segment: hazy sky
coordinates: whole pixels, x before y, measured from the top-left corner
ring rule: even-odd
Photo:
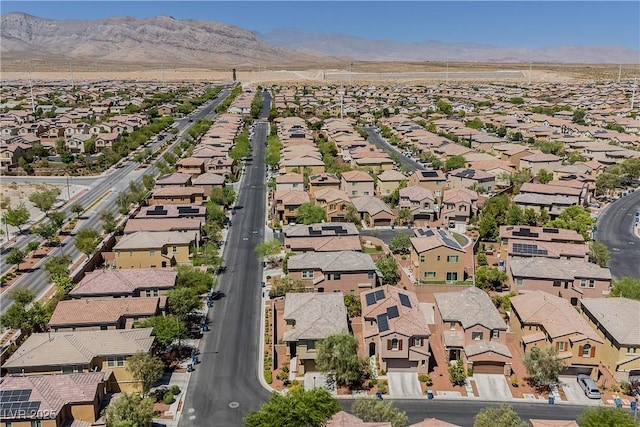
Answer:
[[[503,46],[541,47],[555,45],[614,45],[640,49],[640,2],[634,0],[617,2],[613,1],[449,1],[445,2],[425,1],[396,2],[392,1],[281,1],[75,1],[3,1],[0,7],[3,14],[15,10],[46,18],[65,19],[93,19],[117,16],[151,17],[157,15],[170,15],[177,19],[214,20],[238,26],[248,30],[263,32],[279,28],[299,28],[315,32],[340,33],[375,39],[407,41],[475,42]]]

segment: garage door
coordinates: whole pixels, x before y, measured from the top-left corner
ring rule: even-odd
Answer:
[[[374,226],[390,226],[391,224],[391,220],[389,219],[375,219],[374,222]]]
[[[591,375],[593,369],[592,367],[576,366],[570,366],[572,367],[567,367],[562,371],[561,375],[566,376],[577,376],[578,374],[582,374]]]
[[[417,372],[418,362],[416,361],[411,361],[403,359],[387,359],[387,372]]]
[[[473,374],[504,374],[504,363],[490,361],[482,362],[474,362],[473,367]]]

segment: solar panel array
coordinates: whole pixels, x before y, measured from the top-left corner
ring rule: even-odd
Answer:
[[[530,232],[532,231],[528,228],[520,228],[520,230],[513,232],[513,236],[526,237],[531,237],[535,238],[539,237],[539,234],[535,232]]]
[[[28,389],[21,389],[17,390],[0,390],[0,403],[5,404],[3,403],[16,402],[23,402],[28,401],[32,390]]]
[[[36,416],[41,404],[42,403],[38,401],[34,402],[25,401],[27,402],[16,402],[2,403],[0,411],[0,418],[11,419],[18,419],[31,418]]]
[[[156,205],[154,208],[147,211],[147,215],[165,215],[167,214],[167,210],[164,210],[162,205]]]
[[[438,177],[438,173],[434,171],[428,170],[430,171],[422,171],[422,176],[426,178],[434,178]]]
[[[391,319],[399,317],[399,311],[397,306],[394,306],[387,308],[387,316],[390,320]]]
[[[376,301],[381,300],[385,298],[384,290],[381,289],[376,291],[375,292]]]
[[[408,296],[407,295],[402,293],[398,293],[401,304],[406,307],[411,308],[412,306]]]
[[[178,207],[178,212],[181,214],[195,214],[199,213],[199,209],[188,206],[180,206],[182,207]]]
[[[542,231],[546,233],[559,234],[559,230],[556,228],[543,228]]]
[[[455,240],[451,239],[447,233],[443,230],[438,230],[439,233],[444,243],[448,246],[452,248],[461,249],[460,245]]]
[[[513,251],[517,253],[523,254],[534,255],[548,255],[548,251],[545,249],[539,249],[537,245],[533,244],[529,244],[513,243]]]
[[[384,290],[380,289],[380,290],[375,291],[365,295],[367,306],[369,306],[376,303],[376,302],[385,298]]]
[[[388,319],[385,313],[377,316],[377,324],[379,332],[383,332],[389,330]]]

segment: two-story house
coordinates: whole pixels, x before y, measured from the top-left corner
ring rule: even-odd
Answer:
[[[361,219],[368,227],[385,226],[391,226],[396,217],[392,209],[384,202],[379,198],[372,196],[353,197],[351,201],[354,207],[359,214]]]
[[[356,227],[353,223],[343,223],[328,222],[305,225],[288,225],[283,227],[284,241],[284,245],[287,251],[296,253],[315,252],[352,251],[361,251],[361,246],[359,238],[359,233]]]
[[[101,298],[108,297],[117,298],[140,297],[155,297],[166,295],[167,291],[175,287],[177,279],[177,272],[172,269],[148,268],[150,269],[133,268],[135,269],[101,269],[86,273],[79,283],[68,293],[71,298]]]
[[[278,221],[286,223],[295,223],[298,209],[302,204],[311,202],[310,201],[308,193],[302,190],[285,190],[275,192],[272,208],[273,218]]]
[[[447,178],[450,188],[470,188],[483,189],[486,193],[490,193],[494,191],[496,185],[495,176],[481,169],[465,168],[453,170],[447,174]]]
[[[152,191],[151,197],[148,204],[201,204],[206,201],[205,190],[199,187],[186,187],[168,186],[170,187],[160,188]]]
[[[422,373],[428,373],[430,353],[429,339],[431,333],[424,314],[421,310],[417,296],[413,292],[399,289],[393,286],[386,285],[374,290],[360,294],[362,309],[362,338],[366,356],[375,356],[379,362],[380,369],[388,372],[403,371]]]
[[[373,196],[375,192],[373,176],[363,171],[355,170],[357,171],[351,171],[343,172],[341,176],[341,184],[340,189],[351,197],[369,196]]]
[[[205,172],[205,166],[206,160],[202,158],[194,157],[190,157],[181,159],[177,162],[176,166],[179,173],[183,173],[192,175],[196,176],[201,174]]]
[[[340,180],[335,174],[327,173],[323,173],[319,174],[314,174],[309,177],[309,191],[311,195],[315,197],[318,192],[325,189],[330,188],[337,190],[340,190]]]
[[[587,323],[567,300],[543,291],[531,291],[511,298],[511,310],[509,320],[510,331],[514,333],[516,342],[523,351],[523,355],[533,347],[543,348],[553,348],[565,363],[566,367],[563,373],[565,375],[585,373],[597,380],[597,370],[600,360],[600,356],[604,342]]]
[[[446,188],[447,180],[443,172],[439,170],[417,170],[409,177],[408,184],[410,186],[419,186],[424,188],[430,190],[438,201],[441,200],[443,191]]]
[[[441,229],[419,228],[414,230],[416,237],[411,238],[411,269],[416,280],[422,283],[451,283],[465,280],[465,274],[464,261],[466,254],[463,248],[457,242],[451,233]]]
[[[376,266],[369,255],[361,252],[351,251],[338,251],[336,252],[310,252],[290,257],[287,264],[289,277],[302,281],[307,289],[318,292],[331,292],[340,291],[346,293],[358,294],[364,289],[370,289],[377,286]]]
[[[637,322],[640,311],[640,301],[622,297],[615,298],[585,298],[580,300],[580,311],[590,326],[604,342],[598,357],[604,367],[619,381],[640,381],[640,329]]]
[[[350,198],[345,192],[334,188],[320,188],[314,194],[315,200],[315,204],[324,208],[327,216],[327,220],[331,222],[345,222],[345,219],[348,209],[353,206]]]
[[[417,226],[428,225],[428,222],[436,219],[439,208],[431,190],[418,186],[410,186],[399,190],[399,198],[398,209],[410,209],[413,224]]]
[[[381,197],[390,195],[398,188],[403,181],[407,181],[407,177],[403,174],[398,171],[392,170],[386,170],[377,176],[376,190],[376,194]]]
[[[184,264],[190,262],[191,251],[197,238],[195,234],[186,233],[178,231],[162,232],[147,232],[136,232],[122,237],[113,248],[116,268],[152,268],[173,266],[177,264]]]
[[[35,375],[91,372],[111,370],[117,383],[112,385],[114,391],[131,392],[141,392],[141,383],[133,378],[132,374],[126,370],[128,358],[138,352],[149,352],[153,344],[152,328],[142,328],[140,329],[35,333],[29,336],[25,341],[9,358],[2,367],[9,375],[28,376]]]
[[[445,189],[442,200],[441,217],[445,225],[462,233],[466,232],[466,226],[469,222],[470,218],[477,214],[478,210],[477,202],[478,200],[478,195],[476,191],[465,188]]]
[[[318,342],[332,335],[348,331],[347,314],[342,292],[332,292],[330,293],[289,293],[285,294],[284,320],[286,325],[281,337],[283,342],[287,344],[287,354],[294,362],[290,364],[296,367],[296,375],[303,375],[307,372],[316,370],[315,363],[318,354],[317,349]]]
[[[435,302],[435,325],[444,347],[445,353],[449,361],[462,360],[466,368],[471,368],[474,374],[499,374],[510,375],[512,355],[506,345],[506,338],[507,326],[486,292],[476,287],[470,287],[462,291],[438,293],[434,294]]]
[[[304,178],[302,174],[296,173],[287,173],[280,175],[275,178],[276,187],[276,191],[280,192],[293,190],[294,191],[304,191]]]

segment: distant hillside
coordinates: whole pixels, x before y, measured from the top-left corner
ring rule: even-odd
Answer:
[[[376,61],[438,61],[515,63],[520,62],[555,63],[626,63],[636,64],[640,63],[640,51],[618,46],[553,46],[535,49],[520,47],[500,47],[476,43],[446,43],[435,41],[427,41],[416,43],[401,42],[390,40],[374,40],[341,34],[316,33],[298,29],[289,28],[275,30],[259,35],[266,42],[286,48],[338,57],[349,57],[357,60]]]
[[[49,20],[21,13],[10,13],[2,16],[0,24],[1,52],[12,59],[20,55],[53,56],[70,58],[84,58],[88,60],[139,63],[162,63],[168,66],[205,66],[212,69],[221,66],[261,66],[315,63],[322,59],[315,55],[304,54],[266,43],[249,31],[234,26],[212,21],[178,20],[168,16],[162,16],[146,19],[139,19],[131,17],[112,17],[101,20]]]

